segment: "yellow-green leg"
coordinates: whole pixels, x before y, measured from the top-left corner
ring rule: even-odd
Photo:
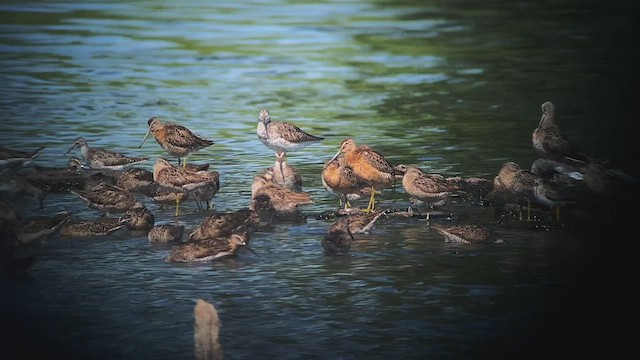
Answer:
[[[178,217],[179,213],[179,202],[180,202],[178,197],[176,197],[176,208],[175,217]]]
[[[369,203],[367,209],[364,211],[366,212],[370,212],[374,210],[375,208],[375,189],[372,185],[371,190],[371,195]]]

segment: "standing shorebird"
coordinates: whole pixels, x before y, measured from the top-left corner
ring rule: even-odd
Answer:
[[[313,135],[302,130],[298,127],[288,122],[272,121],[269,111],[263,108],[259,113],[257,129],[257,136],[267,147],[273,150],[277,153],[296,151],[301,149],[309,145],[320,141],[325,138]]]
[[[296,191],[302,191],[302,178],[293,166],[289,165],[286,160],[286,152],[276,153],[276,160],[273,169],[273,181],[277,184],[281,185],[286,188]]]
[[[74,149],[79,148],[84,159],[91,169],[103,169],[119,171],[144,162],[148,161],[148,158],[144,157],[129,157],[117,152],[101,148],[93,147],[89,147],[87,140],[83,137],[79,137],[74,140],[74,145],[65,152],[64,156]]]
[[[335,160],[342,153],[344,153],[346,163],[353,171],[355,175],[368,184],[371,188],[371,197],[366,211],[373,211],[375,208],[375,202],[376,188],[381,189],[389,185],[394,181],[395,175],[395,170],[385,158],[379,153],[367,145],[359,145],[358,147],[353,139],[349,138],[342,142],[339,150],[329,161],[325,168]]]
[[[151,132],[158,144],[170,155],[178,158],[178,165],[186,166],[186,160],[189,155],[210,146],[214,144],[213,140],[206,139],[193,132],[184,126],[174,123],[163,123],[159,117],[153,117],[148,120],[149,129],[144,137],[139,147],[140,149]],[[180,163],[182,158],[182,165]]]
[[[454,180],[449,181],[442,176],[437,174],[424,174],[419,168],[413,167],[408,167],[401,164],[396,166],[397,171],[404,172],[402,179],[402,186],[407,193],[414,198],[423,202],[427,203],[427,207],[439,206],[443,204],[452,197],[462,194],[462,188],[458,182]],[[427,220],[429,220],[429,212],[427,212]]]
[[[206,171],[198,171],[183,167],[175,167],[170,164],[169,161],[163,158],[158,158],[155,163],[153,169],[153,175],[154,181],[160,185],[167,186],[178,190],[182,190],[190,193],[194,190],[208,185],[218,180],[212,174]],[[180,197],[176,197],[176,209],[175,216],[178,216],[179,212]]]
[[[550,159],[563,162],[571,161],[575,163],[585,163],[589,162],[588,157],[578,151],[573,144],[569,141],[567,137],[560,129],[556,122],[556,112],[555,105],[549,101],[542,104],[542,116],[538,126],[534,131],[532,135],[533,146],[540,156]]]
[[[527,208],[527,220],[531,220],[531,203],[536,200],[533,192],[535,181],[538,176],[525,169],[521,169],[515,162],[505,162],[502,166],[498,174],[494,177],[493,188],[486,198],[488,202],[497,204],[503,206],[507,204],[517,204],[520,208],[519,215],[519,219],[522,220],[522,212],[521,207],[526,204]]]
[[[340,156],[326,164],[321,174],[323,187],[331,194],[338,196],[340,199],[339,207],[347,210],[351,207],[350,200],[355,200],[360,199],[363,194],[370,192],[369,184],[355,174],[352,168],[348,166],[344,156]]]
[[[566,187],[554,185],[554,183],[548,181],[543,178],[536,178],[534,184],[533,191],[535,198],[539,203],[548,207],[552,210],[555,208],[555,219],[558,223],[560,220],[560,208],[569,205],[574,204],[578,201],[569,194]]]
[[[192,194],[197,204],[199,209],[203,208],[202,202],[204,202],[206,210],[211,209],[211,203],[214,196],[218,193],[220,189],[219,174],[217,171],[209,171],[209,175],[210,173],[214,180],[210,182],[206,185],[193,190]]]

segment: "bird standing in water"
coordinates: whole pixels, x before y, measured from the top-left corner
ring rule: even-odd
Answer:
[[[144,137],[139,147],[140,149],[151,132],[159,145],[170,155],[178,158],[178,165],[186,166],[188,156],[197,151],[201,150],[214,144],[213,140],[206,139],[193,132],[184,126],[174,123],[163,123],[159,117],[153,117],[148,120],[149,129]]]
[[[346,164],[352,169],[356,176],[360,178],[371,187],[371,197],[366,211],[373,211],[375,208],[375,200],[376,188],[381,189],[393,183],[395,176],[395,170],[385,158],[385,157],[367,145],[359,145],[358,147],[353,139],[349,138],[343,141],[338,152],[329,161],[323,170],[327,168],[341,153],[344,153]]]

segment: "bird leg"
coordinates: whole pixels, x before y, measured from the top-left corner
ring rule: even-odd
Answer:
[[[370,200],[367,209],[364,211],[366,212],[370,212],[374,210],[375,208],[375,189],[372,185],[371,190],[372,188]]]

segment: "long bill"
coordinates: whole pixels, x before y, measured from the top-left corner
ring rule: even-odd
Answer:
[[[141,148],[146,140],[150,133],[150,130],[148,130],[142,141],[142,142],[139,146],[139,148]]]
[[[541,128],[543,124],[546,117],[546,116],[547,115],[543,114],[539,123],[539,124],[538,128]]]
[[[247,249],[255,255],[259,257],[261,256],[253,250],[250,246],[246,245],[245,246],[246,250]]]
[[[73,145],[65,152],[63,156],[65,156],[76,147],[76,144]]]
[[[340,148],[338,152],[327,162],[323,168],[323,171],[327,167],[339,156],[342,151],[342,148]]]

